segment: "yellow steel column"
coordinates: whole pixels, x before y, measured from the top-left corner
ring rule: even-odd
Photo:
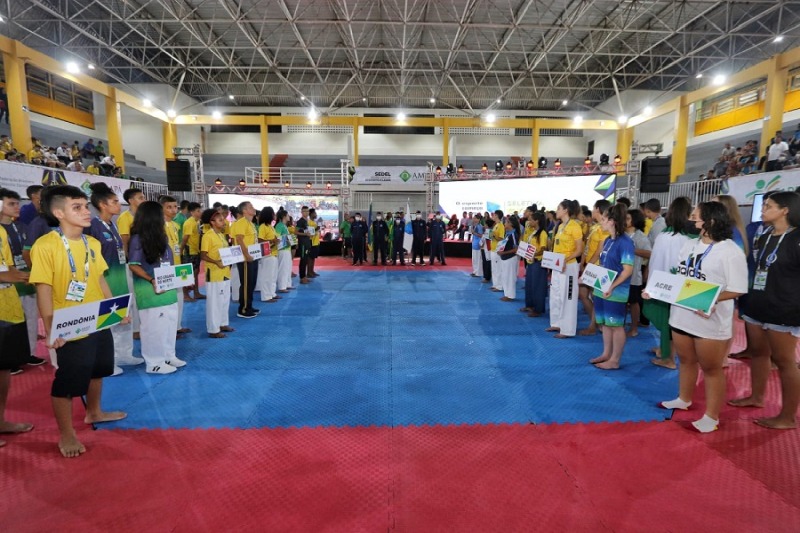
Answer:
[[[624,164],[630,159],[630,151],[633,139],[633,134],[634,128],[626,127],[618,129],[617,133],[617,141],[616,154],[620,156],[622,160],[620,165],[617,168],[617,174],[621,175],[625,175],[625,168]]]
[[[671,175],[671,182],[677,181],[678,177],[685,172],[688,136],[689,114],[689,106],[686,96],[681,96],[679,105],[676,111],[675,126],[675,138],[672,152]]]
[[[538,121],[534,118],[532,121],[531,155],[531,159],[538,168],[539,151],[540,147],[540,129],[538,125]]]
[[[261,154],[261,167],[264,169],[268,169],[270,165],[269,143],[267,117],[262,115],[261,119],[260,130]]]
[[[172,151],[177,145],[177,126],[173,123],[168,121],[162,123],[163,133],[163,139],[164,155],[165,159],[174,159],[175,157]]]
[[[116,96],[116,89],[110,86],[108,94],[105,98],[105,103],[107,135],[109,155],[113,155],[117,164],[124,172],[125,168],[121,120],[120,105],[117,101]]]
[[[20,59],[17,50],[19,43],[14,40],[13,45],[14,54],[4,53],[3,57],[6,82],[5,86],[8,103],[8,116],[11,138],[16,149],[27,156],[32,147],[30,119],[28,110],[28,102],[24,60]]]
[[[448,127],[449,120],[446,118],[444,118],[442,127],[443,139],[443,146],[442,167],[446,167],[449,163],[449,125]]]
[[[769,145],[771,140],[774,136],[775,132],[782,129],[784,104],[787,86],[788,69],[778,69],[777,57],[773,57],[770,61],[770,71],[767,77],[763,124],[759,149],[762,155]],[[786,141],[788,137],[787,132],[784,132],[783,139]]]
[[[360,125],[358,117],[354,117],[353,122],[353,155],[352,166],[359,166],[359,131]]]

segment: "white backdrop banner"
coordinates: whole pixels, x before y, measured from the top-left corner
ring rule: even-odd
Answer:
[[[123,192],[131,186],[131,181],[127,180],[57,169],[34,165],[23,164],[5,161],[0,161],[0,187],[13,190],[25,198],[27,186],[36,185],[72,185],[80,188],[87,196],[91,196],[90,184],[99,181],[105,182],[118,196],[121,203],[123,203]]]
[[[428,171],[427,167],[422,166],[418,167],[411,166],[407,167],[402,166],[386,167],[358,166],[351,185],[363,187],[365,189],[383,189],[387,190],[394,189],[424,189],[425,181],[425,175]]]
[[[794,191],[800,189],[800,169],[796,170],[792,170],[748,175],[731,178],[722,187],[722,193],[732,195],[737,201],[739,205],[753,205],[753,200],[755,195],[775,191]]]

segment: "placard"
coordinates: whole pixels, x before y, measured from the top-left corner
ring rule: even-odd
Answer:
[[[122,322],[127,317],[131,294],[126,294],[112,298],[69,307],[56,310],[53,315],[49,341],[51,345],[59,338],[69,340],[84,336],[113,326]]]
[[[536,247],[525,242],[521,241],[518,246],[517,250],[516,255],[528,261],[533,261],[536,251]]]
[[[249,254],[253,260],[257,260],[262,258],[263,254],[262,250],[261,243],[256,243],[247,247]]]
[[[235,246],[220,248],[219,250],[221,262],[226,266],[228,266],[245,261],[244,255],[242,251],[240,246],[236,245]]]
[[[186,287],[194,285],[194,273],[192,264],[182,264],[170,266],[160,267],[154,269],[154,277],[156,281],[156,289],[159,293],[178,288]]]
[[[565,255],[563,254],[552,252],[546,251],[543,252],[542,265],[543,268],[551,269],[559,271],[562,271],[564,266],[565,260]]]
[[[606,293],[619,273],[615,271],[607,269],[598,265],[588,263],[581,278],[581,283],[599,291],[603,293]]]
[[[645,291],[653,298],[691,310],[698,310],[708,314],[715,304],[721,292],[720,285],[677,274],[673,274],[662,271],[650,271]]]

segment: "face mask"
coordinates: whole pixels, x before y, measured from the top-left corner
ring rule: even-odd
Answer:
[[[441,220],[443,218],[442,215],[437,215],[437,220]]]
[[[355,217],[355,221],[361,221],[361,217]]]
[[[377,215],[376,220],[380,221],[382,220],[382,216],[378,216]]]
[[[422,217],[421,214],[417,214],[416,217],[417,220],[421,220]]]
[[[400,224],[402,220],[403,219],[397,218],[395,220],[397,224]]]

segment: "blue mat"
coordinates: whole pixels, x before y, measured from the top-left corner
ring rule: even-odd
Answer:
[[[221,341],[205,336],[204,302],[186,303],[184,324],[194,332],[177,341],[178,354],[189,364],[171,376],[147,375],[142,366],[126,369],[123,375],[105,380],[104,407],[127,410],[128,419],[103,426],[110,428],[235,428],[487,423],[547,423],[664,420],[671,414],[656,407],[657,401],[676,395],[677,373],[651,366],[647,349],[656,344],[648,330],[627,342],[621,371],[602,372],[586,362],[603,350],[600,336],[558,340],[543,331],[549,325],[546,317],[530,319],[518,311],[524,302],[504,302],[483,283],[463,272],[374,271],[326,271],[311,284],[290,292],[277,304],[256,303],[263,311],[255,320],[237,319],[232,305],[231,324],[237,330]],[[517,298],[523,296],[521,279]],[[582,328],[588,319],[581,314]]]

